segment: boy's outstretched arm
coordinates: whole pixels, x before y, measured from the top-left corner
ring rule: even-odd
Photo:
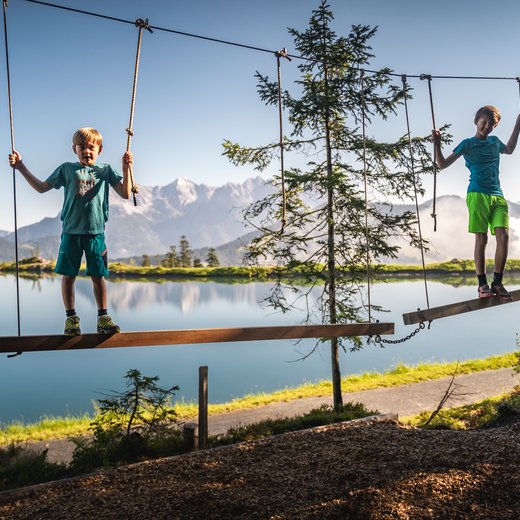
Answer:
[[[31,187],[40,193],[44,193],[50,190],[52,187],[48,182],[42,181],[33,175],[25,165],[22,160],[22,157],[20,153],[14,150],[9,156],[9,163],[11,167],[19,171],[27,181]]]
[[[508,154],[512,154],[514,151],[516,147],[520,131],[520,115],[518,115],[516,121],[516,122],[511,135],[506,145],[506,149],[505,149],[504,153]]]
[[[133,156],[130,151],[126,151],[122,159],[122,165],[123,179],[121,183],[114,185],[115,192],[123,198],[126,199],[130,199],[131,189],[131,180],[130,178],[133,161]]]
[[[442,169],[449,167],[452,164],[460,157],[460,154],[454,153],[450,154],[448,157],[444,157],[441,147],[441,132],[438,130],[432,130],[432,138],[434,145],[435,157],[435,161],[438,167]]]

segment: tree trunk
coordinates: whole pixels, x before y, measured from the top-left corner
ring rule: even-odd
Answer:
[[[337,324],[336,301],[335,241],[335,226],[333,205],[334,201],[333,171],[332,164],[332,155],[330,131],[330,116],[328,106],[328,78],[327,67],[325,63],[324,68],[325,92],[325,131],[327,163],[327,192],[328,234],[328,263],[327,267],[329,296],[328,301],[330,320],[331,324]],[[341,386],[341,377],[339,361],[339,345],[338,338],[333,338],[330,340],[331,350],[333,401],[334,409],[337,410],[343,405]]]

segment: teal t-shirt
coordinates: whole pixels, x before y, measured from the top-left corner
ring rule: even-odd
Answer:
[[[465,165],[470,171],[470,177],[469,181],[468,192],[476,192],[494,195],[503,196],[499,179],[499,164],[500,154],[503,153],[506,147],[496,136],[489,136],[484,140],[473,137],[465,139],[454,149],[455,153],[462,154],[465,160]]]
[[[103,233],[109,212],[109,188],[122,181],[122,177],[108,164],[97,163],[90,167],[84,167],[78,162],[72,163],[68,162],[61,165],[45,180],[56,189],[64,187],[64,201],[61,213],[62,227],[62,232],[70,234],[96,234]]]

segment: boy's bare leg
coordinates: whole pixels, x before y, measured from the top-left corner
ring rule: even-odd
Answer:
[[[482,275],[486,273],[485,258],[485,251],[488,239],[487,233],[475,233],[474,259],[475,260],[476,274],[478,275]]]
[[[64,306],[66,311],[74,309],[75,305],[75,286],[76,276],[63,275],[61,287]]]
[[[502,273],[504,272],[508,254],[508,248],[509,234],[507,228],[498,227],[493,231],[495,231],[496,243],[495,262],[494,271],[497,273]]]
[[[106,285],[104,276],[98,277],[92,276],[91,278],[93,285],[93,290],[98,309],[107,309],[107,292]]]

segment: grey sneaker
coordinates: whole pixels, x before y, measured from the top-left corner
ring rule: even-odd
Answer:
[[[66,318],[65,326],[64,331],[64,335],[71,336],[77,336],[81,335],[80,320],[79,316],[75,315],[74,316],[70,316]]]
[[[485,284],[478,287],[478,294],[479,298],[484,298],[493,297],[495,293],[493,291],[489,286],[488,284]]]
[[[501,283],[499,284],[492,284],[491,287],[492,292],[496,295],[505,300],[512,300],[512,298],[510,294]]]
[[[120,332],[120,327],[114,323],[109,315],[98,316],[97,327],[97,334],[112,334]]]

